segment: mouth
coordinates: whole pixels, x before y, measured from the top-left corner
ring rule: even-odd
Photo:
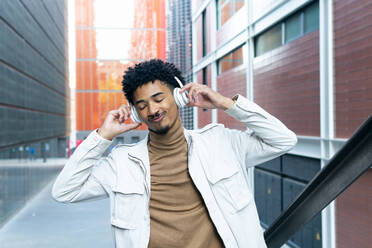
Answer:
[[[163,118],[164,120],[165,114],[166,113],[163,113],[158,116],[150,119],[151,122],[159,123]]]

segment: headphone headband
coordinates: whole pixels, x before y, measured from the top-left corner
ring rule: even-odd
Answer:
[[[180,87],[181,89],[183,86],[183,85],[181,81],[178,77],[174,76],[175,80],[176,80]]]

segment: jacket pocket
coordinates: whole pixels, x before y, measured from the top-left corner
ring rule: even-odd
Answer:
[[[237,164],[230,160],[231,161],[225,161],[225,163],[219,163],[219,166],[214,166],[213,171],[210,167],[205,169],[207,179],[210,183],[212,191],[215,196],[216,200],[223,211],[227,211],[233,214],[243,209],[250,204],[253,200],[252,194],[249,189],[248,185],[244,177],[243,172],[240,171]]]
[[[232,201],[235,211],[232,212],[237,212],[243,209],[247,206],[253,201],[253,197],[243,176],[241,173],[237,173],[227,179],[223,182],[230,197]]]
[[[143,217],[141,218],[143,214],[144,204],[144,186],[137,184],[129,184],[127,185],[119,184],[112,189],[113,193],[113,203],[111,223],[112,225],[122,229],[136,229],[139,225]]]

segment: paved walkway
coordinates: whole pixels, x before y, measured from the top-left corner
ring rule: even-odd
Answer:
[[[37,195],[14,217],[0,229],[0,248],[69,248],[73,247],[84,248],[91,248],[114,247],[109,219],[109,203],[108,199],[87,202],[68,204],[59,203],[53,200],[51,196],[52,181],[50,184]]]
[[[48,158],[44,163],[43,159],[32,159],[34,160],[26,159],[0,159],[0,166],[60,166],[65,164],[68,160],[67,158]]]

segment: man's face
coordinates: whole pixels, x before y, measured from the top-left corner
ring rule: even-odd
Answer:
[[[174,100],[173,95],[167,85],[159,80],[155,80],[157,81],[147,83],[137,88],[134,94],[134,103],[137,111],[142,120],[146,123],[150,130],[156,133],[163,134],[167,133],[170,128],[175,122],[179,114],[177,106]]]

